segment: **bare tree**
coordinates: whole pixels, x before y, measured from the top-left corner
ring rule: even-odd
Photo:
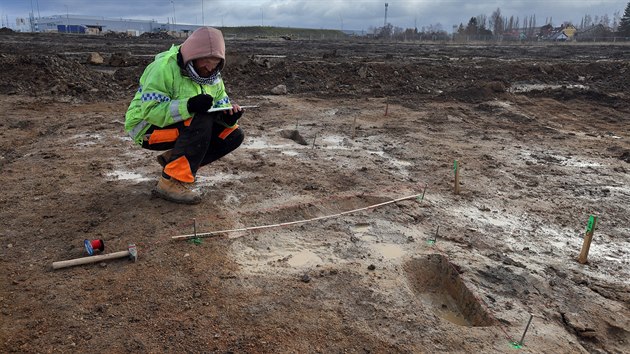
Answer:
[[[619,25],[619,23],[621,16],[620,17],[620,12],[619,10],[615,12],[614,12],[613,16],[612,29],[614,31],[616,31]]]
[[[501,12],[500,8],[497,8],[491,15],[489,19],[489,22],[490,28],[493,32],[495,36],[500,36],[503,32],[503,28]]]
[[[487,29],[486,24],[487,26],[487,17],[485,14],[481,14],[476,17],[477,21],[477,26],[479,30],[485,30]]]
[[[606,28],[610,28],[611,22],[609,16],[606,14],[605,14],[601,17],[600,22],[600,23],[606,27]]]
[[[626,36],[630,36],[630,2],[629,2],[626,8],[623,16],[620,21],[619,28],[618,26],[618,31],[621,35]]]

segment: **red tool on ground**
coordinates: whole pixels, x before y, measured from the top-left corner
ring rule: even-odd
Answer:
[[[92,240],[85,239],[84,242],[84,247],[88,255],[92,256],[97,251],[103,252],[104,250],[104,241],[100,239]]]

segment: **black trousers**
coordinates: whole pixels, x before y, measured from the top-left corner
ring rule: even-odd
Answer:
[[[184,182],[192,182],[197,171],[200,167],[211,163],[228,154],[240,146],[244,139],[244,134],[241,128],[227,128],[216,122],[219,113],[210,113],[208,114],[197,114],[191,119],[161,128],[153,126],[147,131],[142,146],[147,149],[160,151],[171,150],[164,171],[168,175]]]

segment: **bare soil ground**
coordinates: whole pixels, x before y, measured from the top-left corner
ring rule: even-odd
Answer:
[[[513,352],[511,341],[519,341],[531,312],[534,316],[521,351],[531,353],[630,353],[630,51],[627,46],[573,45],[541,46],[486,46],[356,42],[228,41],[228,64],[224,77],[234,102],[261,106],[247,111],[241,122],[247,138],[239,150],[199,172],[198,184],[207,193],[202,205],[183,206],[152,198],[150,191],[160,171],[154,153],[135,147],[123,131],[124,114],[143,68],[155,54],[168,48],[173,40],[18,34],[0,34],[0,266],[0,352],[237,352],[352,353]],[[129,243],[136,243],[140,254],[137,263],[117,260],[52,271],[52,262],[84,256],[83,239],[104,239],[107,253],[125,250]],[[177,235],[200,232],[282,223],[336,214],[424,192],[424,196],[319,221],[255,231],[227,233],[193,242],[171,240]],[[587,265],[577,263],[589,214],[599,218]],[[453,160],[459,160],[461,194],[454,194]],[[270,95],[271,88],[285,84],[289,95]],[[88,53],[99,52],[104,64],[89,64]]]

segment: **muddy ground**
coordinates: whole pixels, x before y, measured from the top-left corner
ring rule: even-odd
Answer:
[[[402,43],[292,41],[227,41],[229,55],[224,77],[234,102],[260,107],[248,110],[241,121],[247,139],[238,150],[198,173],[198,184],[207,194],[198,206],[176,205],[150,196],[160,170],[154,153],[135,147],[123,131],[124,113],[145,64],[177,40],[22,34],[0,34],[0,206],[0,352],[152,352],[431,353],[435,352],[630,353],[630,49],[622,45],[487,46]],[[83,239],[104,239],[107,253],[125,250],[129,242],[138,245],[139,261],[114,260],[53,271],[52,262],[85,256]],[[340,215],[294,225],[222,234],[193,241],[171,239],[178,235],[234,229]],[[598,217],[587,265],[577,263],[589,215]],[[521,350],[510,342],[519,341],[531,313],[533,318]],[[458,160],[461,193],[454,194],[454,160]],[[270,94],[276,85],[286,85],[288,95]],[[365,209],[408,195],[406,200]]]

